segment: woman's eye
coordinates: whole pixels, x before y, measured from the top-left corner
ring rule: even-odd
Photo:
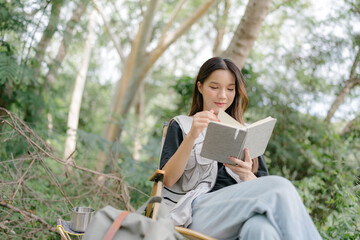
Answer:
[[[217,87],[210,86],[211,89],[217,89]]]
[[[234,91],[234,89],[228,89],[228,91]]]

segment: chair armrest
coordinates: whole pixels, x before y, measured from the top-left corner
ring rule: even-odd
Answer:
[[[201,233],[187,228],[176,226],[175,228],[177,232],[178,232],[187,239],[192,240],[216,240],[216,239]]]
[[[149,179],[149,181],[154,181],[156,182],[161,181],[162,183],[165,173],[165,171],[163,170],[157,169]]]

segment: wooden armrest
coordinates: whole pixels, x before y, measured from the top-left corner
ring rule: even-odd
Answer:
[[[215,240],[217,239],[213,238],[201,233],[187,228],[176,226],[175,228],[177,232],[178,232],[186,238],[190,240]]]
[[[157,169],[149,179],[151,181],[156,181],[154,182],[163,181],[164,175],[165,175],[165,171],[163,170]]]

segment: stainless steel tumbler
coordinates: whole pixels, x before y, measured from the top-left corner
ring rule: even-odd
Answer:
[[[74,207],[72,210],[71,214],[70,229],[77,232],[85,232],[86,229],[95,211],[95,210],[89,207]]]

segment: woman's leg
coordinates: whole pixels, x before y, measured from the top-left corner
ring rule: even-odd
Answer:
[[[196,230],[220,239],[234,239],[238,237],[245,222],[257,214],[263,214],[272,225],[282,239],[321,239],[319,234],[304,206],[300,197],[291,182],[284,178],[276,176],[267,176],[227,187],[211,193],[205,194],[197,198],[193,203],[193,221],[189,228]]]
[[[240,240],[279,240],[281,239],[278,233],[273,226],[269,221],[265,215],[261,214],[256,214],[245,222],[242,227],[240,233]]]

